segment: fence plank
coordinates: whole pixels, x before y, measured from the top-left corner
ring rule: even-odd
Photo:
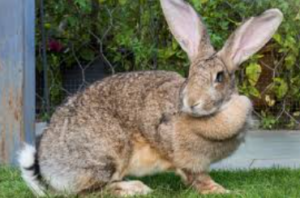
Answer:
[[[24,1],[16,0],[1,0],[0,3],[0,164],[16,164],[16,154],[20,147],[22,142],[26,141],[30,143],[34,142],[35,93],[35,63],[34,40],[34,0],[28,0]]]

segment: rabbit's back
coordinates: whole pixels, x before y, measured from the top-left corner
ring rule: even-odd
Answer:
[[[123,126],[130,128],[135,127],[140,128],[141,120],[145,115],[152,116],[148,114],[160,114],[166,111],[174,111],[178,104],[179,89],[184,80],[181,76],[174,72],[158,71],[149,71],[145,72],[138,72],[116,75],[103,81],[98,84],[100,90],[105,90],[105,95],[104,97],[100,95],[96,98],[101,98],[103,103],[108,107],[110,112],[114,113],[122,122]],[[168,107],[171,105],[171,109]]]
[[[97,117],[101,118],[105,115],[101,114],[104,111],[118,119],[124,126],[130,128],[135,127],[136,121],[140,121],[141,117],[147,113],[146,111],[154,111],[158,110],[151,107],[155,106],[159,106],[164,112],[163,107],[167,106],[166,111],[177,111],[173,109],[178,107],[179,88],[185,80],[181,76],[174,72],[158,71],[145,71],[143,72],[136,72],[117,74],[97,82],[91,85],[83,91],[78,93],[71,97],[61,106],[57,108],[51,119],[50,126],[67,117],[75,117],[82,118]],[[147,105],[151,103],[150,110]],[[163,113],[161,112],[154,112],[157,113]]]

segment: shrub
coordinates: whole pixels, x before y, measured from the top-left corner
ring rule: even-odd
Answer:
[[[169,32],[168,28],[161,11],[158,0],[138,0],[134,1],[124,0],[58,0],[56,1],[46,1],[45,9],[46,13],[44,26],[47,30],[48,36],[48,53],[47,57],[52,75],[47,76],[52,81],[50,93],[52,104],[56,105],[61,101],[63,93],[61,86],[61,76],[60,72],[62,67],[72,67],[79,64],[84,66],[99,57],[106,62],[109,71],[116,72],[156,69],[176,71],[184,76],[188,73],[189,64],[186,56]],[[262,128],[272,128],[276,126],[282,126],[294,128],[300,115],[299,109],[300,93],[300,74],[299,55],[300,47],[299,43],[300,37],[300,0],[213,0],[190,0],[205,22],[211,37],[212,42],[217,49],[221,48],[225,40],[242,21],[251,16],[257,15],[270,8],[279,8],[284,14],[285,19],[279,30],[265,48],[243,65],[238,73],[240,78],[240,91],[244,94],[250,96],[254,101],[258,116],[262,119]],[[41,38],[39,28],[37,28],[37,49],[41,49]],[[38,71],[42,71],[41,59],[37,58]]]

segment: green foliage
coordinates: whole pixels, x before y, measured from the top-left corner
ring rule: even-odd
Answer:
[[[246,75],[251,86],[255,86],[257,83],[261,74],[262,70],[260,65],[255,62],[256,63],[253,63],[249,64],[246,68]]]
[[[96,58],[105,56],[115,68],[116,72],[156,69],[176,71],[187,77],[189,62],[186,55],[170,34],[158,1],[142,0],[131,1],[127,0],[57,0],[45,2],[46,15],[45,26],[48,32],[48,37],[57,41],[65,48],[61,51],[57,52],[49,50],[48,59],[51,71],[56,75],[48,75],[52,82],[51,97],[52,103],[59,103],[63,97],[62,90],[55,87],[61,87],[61,78],[60,71],[62,67],[72,67],[80,62],[85,65]],[[300,101],[300,68],[299,64],[300,54],[299,36],[300,26],[300,0],[260,0],[246,1],[232,0],[228,1],[218,0],[189,0],[201,15],[207,26],[212,42],[216,49],[220,49],[229,35],[242,21],[251,16],[257,15],[270,8],[279,8],[284,14],[285,19],[274,39],[257,55],[242,66],[239,73],[243,74],[243,80],[240,84],[240,91],[245,94],[265,104],[261,116],[267,120],[269,115],[274,116],[279,113],[278,107],[286,101]],[[267,69],[271,70],[271,82],[261,90],[259,86],[263,80],[261,76]],[[291,114],[298,111],[293,103],[285,105]],[[263,63],[266,57],[272,57],[268,69]],[[40,31],[37,27],[37,46],[41,46]],[[262,127],[271,128],[276,125],[268,121]],[[41,63],[39,58],[38,67],[41,71]]]
[[[268,115],[267,113],[263,112],[261,114],[263,118],[261,121],[261,125],[263,129],[270,129],[274,128],[274,127],[277,123],[277,122],[276,118],[272,115]]]

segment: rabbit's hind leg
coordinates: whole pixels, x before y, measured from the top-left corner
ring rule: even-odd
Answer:
[[[119,174],[116,171],[116,170],[107,160],[106,163],[101,165],[82,167],[83,168],[75,167],[67,167],[69,168],[58,166],[43,166],[42,169],[47,172],[43,174],[44,179],[48,183],[50,188],[51,194],[53,193],[58,195],[62,195],[67,194],[65,195],[79,194],[98,191],[103,189],[107,184],[114,180],[115,175]]]
[[[77,194],[86,191],[91,191],[101,189],[113,181],[119,181],[123,179],[123,172],[129,161],[129,157],[131,152],[131,147],[127,133],[123,130],[113,118],[107,118],[107,119],[97,123],[99,126],[103,126],[102,128],[98,127],[90,121],[89,126],[83,125],[76,128],[74,127],[69,130],[68,136],[55,138],[61,141],[55,145],[55,149],[51,144],[51,141],[47,141],[50,137],[45,136],[44,144],[41,145],[40,154],[40,165],[41,175],[53,190],[58,193]]]
[[[136,181],[124,181],[114,182],[108,185],[107,188],[108,192],[114,195],[119,196],[123,196],[121,197],[140,195],[144,195],[148,194],[152,192],[152,189],[140,181],[134,180]]]

